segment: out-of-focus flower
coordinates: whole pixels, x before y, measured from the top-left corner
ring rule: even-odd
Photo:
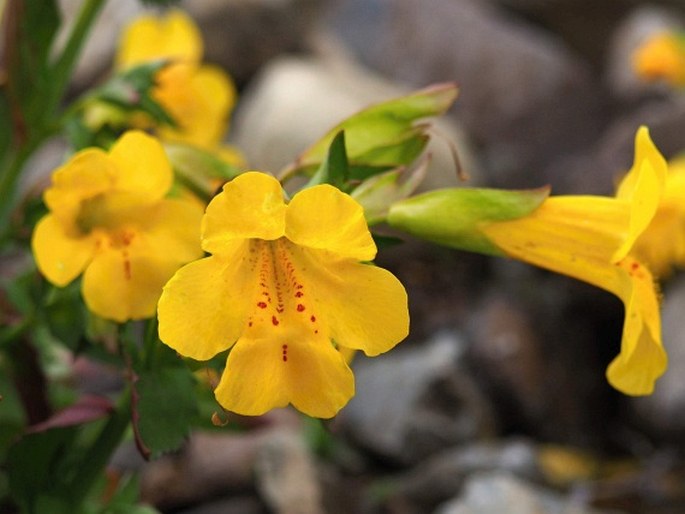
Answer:
[[[166,285],[158,306],[160,339],[181,354],[202,361],[230,348],[227,364],[215,394],[223,408],[245,415],[257,415],[290,403],[308,415],[325,418],[333,417],[354,394],[354,378],[340,349],[359,349],[372,356],[388,351],[407,335],[409,322],[405,289],[391,273],[367,263],[375,257],[376,247],[366,224],[362,207],[348,195],[329,185],[318,185],[297,193],[287,205],[279,181],[261,172],[247,172],[230,181],[208,206],[202,225],[202,246],[211,256],[182,267]]]
[[[143,16],[136,19],[125,29],[120,44],[116,61],[117,68],[122,70],[154,60],[167,59],[171,63],[157,73],[157,82],[152,97],[162,105],[176,122],[177,127],[157,127],[159,136],[166,141],[188,143],[210,150],[217,150],[227,127],[228,117],[235,103],[235,88],[229,76],[217,66],[202,64],[203,44],[201,34],[192,20],[180,10],[171,10],[165,17]],[[140,120],[143,125],[150,120]]]
[[[615,198],[592,196],[569,196],[547,197],[535,191],[466,190],[454,189],[432,192],[401,201],[391,207],[388,220],[391,225],[424,238],[454,247],[507,256],[584,281],[613,293],[623,301],[625,308],[625,319],[620,353],[607,368],[607,378],[614,387],[628,395],[646,395],[653,391],[655,381],[666,370],[667,358],[662,345],[658,293],[650,271],[641,261],[636,242],[649,227],[663,201],[667,169],[666,162],[652,142],[646,128],[642,126],[636,134],[634,165],[621,184]]]
[[[669,32],[657,34],[648,39],[634,51],[632,58],[633,69],[640,78],[650,81],[662,80],[675,87],[685,87],[685,37]]]
[[[164,284],[180,266],[203,255],[199,240],[202,209],[195,201],[164,198],[174,181],[171,168],[160,142],[140,131],[131,131],[124,134],[108,152],[95,148],[89,148],[75,154],[68,162],[53,173],[51,186],[44,192],[44,200],[50,212],[38,222],[33,234],[32,247],[39,270],[49,281],[58,286],[65,286],[83,273],[82,292],[88,308],[100,316],[120,322],[153,316]]]

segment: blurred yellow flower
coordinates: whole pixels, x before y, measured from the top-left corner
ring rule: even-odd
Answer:
[[[177,123],[177,127],[157,127],[159,136],[166,141],[187,143],[209,150],[216,150],[227,128],[228,117],[235,103],[235,88],[229,76],[220,67],[202,64],[203,44],[201,34],[191,18],[179,10],[171,10],[165,17],[143,16],[138,18],[124,30],[116,59],[116,67],[121,70],[157,59],[167,59],[172,62],[157,73],[157,85],[152,96],[159,102]]]
[[[291,404],[308,415],[324,418],[333,417],[354,394],[354,377],[340,349],[360,349],[371,357],[390,350],[407,335],[409,322],[406,291],[392,273],[367,263],[376,256],[376,248],[364,218],[363,208],[346,194],[329,185],[319,185],[298,192],[287,205],[279,181],[261,172],[246,172],[228,183],[209,205],[202,223],[202,246],[211,256],[182,267],[166,285],[158,307],[160,339],[184,356],[203,361],[230,348],[226,368],[214,395],[224,408],[245,415],[260,415],[271,409]]]
[[[619,187],[616,198],[589,196],[568,196],[550,197],[529,215],[514,220],[492,223],[482,229],[486,236],[509,256],[592,284],[615,294],[624,302],[626,312],[620,353],[607,368],[607,378],[614,387],[628,395],[644,395],[653,392],[655,380],[666,370],[667,358],[662,346],[658,294],[651,273],[640,261],[635,243],[650,225],[662,201],[667,169],[666,162],[652,142],[645,126],[637,131],[634,165]]]
[[[675,34],[667,32],[657,34],[648,39],[634,51],[632,58],[633,69],[640,78],[651,81],[663,80],[675,87],[685,87],[685,39]]]
[[[662,277],[670,275],[673,266],[678,267],[685,267],[685,157],[680,157],[669,162],[664,194],[654,217],[649,225],[636,241],[633,252],[639,259],[647,264],[655,275]]]
[[[95,148],[86,149],[74,155],[68,162],[53,173],[51,186],[44,192],[44,201],[50,212],[40,220],[33,233],[32,247],[39,271],[56,286],[65,286],[83,272],[82,292],[88,308],[100,316],[120,322],[153,316],[164,284],[181,265],[202,256],[199,237],[202,208],[194,201],[164,198],[172,185],[173,173],[160,142],[141,132],[131,131],[124,134],[108,152]]]

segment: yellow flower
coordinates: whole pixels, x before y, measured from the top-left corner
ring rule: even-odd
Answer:
[[[202,209],[196,202],[164,198],[172,185],[173,177],[171,167],[160,143],[142,132],[131,131],[124,134],[108,152],[94,148],[86,149],[74,155],[68,162],[53,173],[52,184],[44,193],[44,200],[50,212],[38,222],[33,234],[32,247],[39,270],[49,281],[58,286],[65,286],[84,272],[82,290],[88,308],[100,316],[121,322],[153,316],[164,284],[181,265],[202,256],[199,238]]]
[[[518,219],[492,223],[482,229],[486,236],[498,247],[511,257],[588,282],[613,293],[623,301],[626,312],[620,353],[607,368],[607,378],[614,387],[628,395],[643,395],[652,393],[655,380],[666,370],[667,358],[662,346],[658,295],[652,276],[636,255],[634,248],[636,241],[651,223],[662,197],[667,168],[665,161],[649,137],[647,129],[642,126],[636,136],[636,152],[634,165],[622,183],[615,198],[588,196],[564,196],[547,198],[533,213]]]
[[[672,33],[660,33],[650,38],[635,51],[632,57],[633,68],[638,76],[648,81],[663,80],[676,87],[685,87],[685,43]]]
[[[228,116],[235,102],[235,88],[229,76],[217,66],[202,65],[203,44],[199,30],[191,19],[180,10],[172,10],[162,19],[151,16],[143,16],[137,19],[124,31],[116,60],[118,69],[125,69],[157,59],[168,59],[172,62],[158,73],[153,98],[160,103],[177,123],[177,127],[158,127],[159,136],[167,141],[182,142],[213,150],[218,146],[227,127]]]
[[[208,206],[202,225],[202,246],[210,256],[182,267],[165,287],[158,308],[160,339],[184,356],[203,361],[231,347],[225,371],[214,394],[224,408],[245,415],[257,415],[290,403],[308,415],[325,418],[334,416],[354,394],[354,377],[339,349],[359,349],[372,356],[388,351],[408,334],[407,294],[398,280],[387,271],[367,263],[375,257],[376,248],[365,221],[362,207],[349,196],[329,185],[320,185],[300,191],[286,205],[279,181],[261,172],[247,172],[230,181]]]
[[[640,260],[644,261],[657,276],[664,277],[670,274],[673,266],[685,267],[685,156],[669,162],[668,172],[664,194],[655,215],[650,224],[637,240],[634,247],[634,253]]]

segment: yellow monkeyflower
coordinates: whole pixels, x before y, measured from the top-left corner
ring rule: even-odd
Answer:
[[[483,233],[500,249],[511,257],[585,281],[615,294],[623,301],[626,312],[620,353],[610,364],[607,370],[607,378],[614,387],[628,395],[643,395],[652,393],[655,380],[666,370],[667,358],[662,346],[658,295],[651,273],[641,261],[635,250],[636,242],[649,226],[661,202],[667,170],[666,162],[652,142],[646,128],[641,127],[636,134],[636,153],[633,167],[621,184],[615,198],[591,196],[568,196],[550,197],[529,215],[514,220],[492,223],[482,228]]]
[[[208,206],[202,224],[202,246],[210,256],[182,267],[165,286],[158,308],[160,340],[185,356],[202,361],[230,348],[226,368],[214,393],[223,408],[245,415],[260,415],[271,409],[291,404],[311,417],[332,418],[354,394],[354,377],[339,349],[358,349],[373,357],[392,348],[408,334],[407,292],[391,273],[368,263],[376,256],[376,248],[364,218],[363,208],[348,195],[329,185],[318,185],[299,192],[286,204],[279,181],[261,172],[246,172],[227,184]]]
[[[214,151],[219,145],[227,127],[228,117],[235,103],[235,88],[229,76],[217,66],[202,64],[203,44],[200,32],[190,17],[179,10],[172,10],[165,17],[141,16],[127,27],[123,34],[116,59],[117,68],[122,69],[159,59],[168,59],[172,63],[159,71],[156,77],[156,84],[152,95],[177,123],[177,127],[158,127],[158,135],[167,141],[187,143]]]
[[[685,157],[680,157],[669,162],[664,194],[655,215],[650,224],[637,240],[634,247],[634,252],[640,260],[644,261],[656,275],[661,277],[668,276],[672,270],[672,266],[685,267]]]
[[[153,316],[164,284],[181,265],[202,256],[199,239],[202,208],[194,201],[164,198],[172,185],[173,178],[172,169],[161,145],[157,140],[139,131],[129,131],[122,136],[108,152],[95,148],[84,149],[52,174],[52,185],[44,192],[44,201],[50,212],[39,221],[33,233],[32,247],[39,271],[56,286],[65,286],[83,273],[82,292],[88,308],[100,316],[120,322]]]
[[[633,53],[632,60],[633,69],[639,77],[650,81],[663,80],[676,87],[685,87],[685,42],[675,34],[666,32],[657,34],[648,39]]]

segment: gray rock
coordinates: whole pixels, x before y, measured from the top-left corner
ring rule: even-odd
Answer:
[[[447,447],[492,435],[495,430],[491,407],[460,364],[463,353],[463,341],[456,335],[446,333],[421,346],[403,349],[399,348],[388,354],[372,359],[357,358],[354,364],[357,394],[339,414],[340,427],[358,443],[377,454],[403,464],[413,463]]]
[[[421,511],[426,512],[433,509],[439,504],[451,498],[460,491],[465,481],[473,474],[489,471],[508,472],[519,477],[534,478],[539,476],[537,464],[537,452],[530,442],[518,439],[474,443],[446,450],[424,461],[395,481],[395,495],[403,497]]]
[[[466,483],[463,495],[444,504],[436,510],[434,514],[530,514],[534,513],[555,514],[597,514],[601,512],[587,506],[581,501],[576,501],[572,498],[567,498],[535,486],[509,474],[500,472],[492,472],[473,475]]]
[[[545,164],[589,144],[598,133],[601,121],[598,111],[597,87],[586,65],[578,59],[558,40],[505,14],[488,2],[440,0],[417,2],[413,0],[347,0],[336,4],[330,23],[366,65],[402,82],[414,86],[437,81],[454,80],[460,84],[462,93],[454,110],[455,115],[484,152],[484,163],[492,174],[492,184],[501,187],[536,187],[544,183],[540,174]]]
[[[669,365],[665,374],[657,381],[654,393],[649,396],[631,399],[631,402],[639,423],[647,428],[663,437],[674,438],[681,440],[685,434],[685,372],[685,331],[683,331],[683,312],[685,312],[685,277],[679,277],[676,281],[668,286],[665,292],[662,310],[662,330],[663,342],[669,357]]]
[[[282,429],[273,433],[270,438],[262,445],[257,455],[255,467],[256,483],[258,488],[266,502],[273,511],[282,514],[318,514],[323,512],[320,486],[318,480],[313,458],[300,433],[292,429]]]
[[[244,152],[251,167],[276,173],[341,121],[369,105],[397,97],[410,92],[386,80],[339,54],[320,57],[299,58],[291,57],[277,59],[266,66],[255,81],[244,92],[232,127],[232,140]],[[449,145],[455,146],[463,166],[471,177],[471,184],[479,181],[479,168],[460,128],[455,124],[442,119],[436,121],[435,126],[443,137],[435,137],[427,149],[433,156],[424,188],[458,186],[455,167]]]

